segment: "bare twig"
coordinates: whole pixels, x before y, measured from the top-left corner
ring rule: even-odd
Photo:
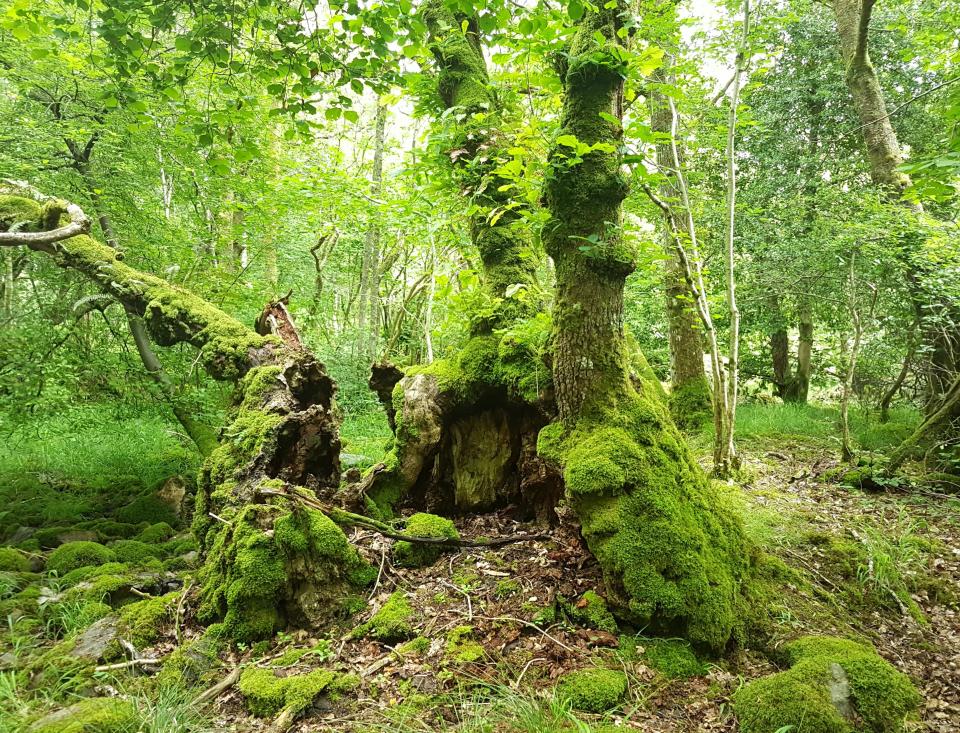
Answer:
[[[233,686],[239,679],[241,671],[241,667],[235,667],[222,680],[206,690],[195,698],[191,703],[192,706],[198,706],[209,700],[215,699],[220,694],[227,689]]]
[[[95,667],[94,672],[101,672],[128,668],[138,666],[160,666],[163,660],[150,658],[136,658],[123,662],[108,664]]]

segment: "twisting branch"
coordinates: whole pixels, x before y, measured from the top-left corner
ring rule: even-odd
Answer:
[[[869,27],[875,0],[861,0],[861,4],[859,17],[856,48],[853,61],[854,65],[860,65],[864,63],[867,57],[867,50]]]
[[[79,235],[89,233],[91,226],[90,220],[78,205],[44,197],[24,182],[2,179],[2,191],[16,192],[21,191],[29,193],[33,199],[44,202],[44,219],[57,224],[62,213],[70,217],[70,224],[46,231],[33,232],[11,231],[0,231],[0,246],[27,246],[37,249],[49,251],[51,244]]]

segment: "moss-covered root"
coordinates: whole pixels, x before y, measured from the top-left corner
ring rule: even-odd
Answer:
[[[454,524],[451,520],[428,513],[418,513],[413,515],[407,520],[405,530],[408,535],[417,537],[451,539],[459,539],[459,534]],[[444,551],[452,549],[441,546],[398,541],[394,546],[393,551],[394,560],[397,565],[408,567],[421,567],[430,565],[436,561]]]
[[[873,733],[897,733],[902,730],[905,717],[917,709],[921,701],[919,694],[907,676],[897,671],[868,645],[832,637],[805,637],[789,644],[785,651],[791,666],[788,670],[755,681],[742,688],[733,698],[742,733],[767,733],[788,727],[796,733],[850,733],[855,730]]]
[[[228,636],[244,641],[266,638],[289,623],[313,628],[355,609],[358,591],[374,579],[376,570],[360,558],[343,533],[325,514],[308,509],[289,510],[285,507],[269,505],[247,505],[234,516],[230,524],[222,524],[210,532],[214,537],[209,556],[200,573],[202,602],[197,616],[205,623],[223,620]]]
[[[569,673],[560,679],[556,688],[556,696],[576,710],[592,713],[604,713],[617,707],[625,700],[628,690],[628,681],[626,675],[621,671],[606,669],[592,669]]]
[[[584,416],[572,429],[555,423],[541,431],[538,444],[539,455],[563,467],[567,495],[581,522],[583,538],[603,569],[608,601],[616,615],[656,633],[687,638],[698,645],[720,651],[740,626],[741,585],[747,572],[750,550],[738,518],[696,464],[684,440],[672,422],[665,405],[655,396],[632,391],[612,406]]]

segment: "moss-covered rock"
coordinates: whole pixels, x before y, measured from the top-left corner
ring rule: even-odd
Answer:
[[[791,665],[789,669],[749,683],[734,695],[734,707],[743,733],[766,733],[790,726],[798,733],[850,733],[855,730],[873,733],[897,733],[902,730],[905,717],[917,709],[921,701],[919,694],[907,676],[897,671],[868,645],[832,637],[804,637],[786,646],[785,654]]]
[[[146,543],[138,540],[119,540],[112,543],[109,547],[115,554],[118,561],[122,563],[127,563],[133,565],[139,565],[153,559],[158,559],[164,554],[161,548],[155,545]]]
[[[119,522],[133,524],[147,523],[151,524],[162,523],[169,525],[175,525],[179,522],[176,513],[161,499],[151,492],[137,497],[114,513],[115,519]]]
[[[354,636],[359,637],[368,636],[386,643],[393,643],[414,637],[414,629],[411,622],[414,612],[409,602],[401,591],[395,591],[368,622],[354,629]]]
[[[31,564],[27,556],[18,550],[10,547],[0,547],[0,572],[12,572],[16,573],[27,572],[31,571]]]
[[[259,717],[273,717],[282,711],[294,716],[308,707],[322,693],[333,695],[339,694],[353,688],[357,683],[356,677],[327,670],[315,670],[307,674],[282,677],[277,676],[273,670],[249,666],[241,675],[238,684],[238,688],[245,698],[247,706],[252,714]]]
[[[120,627],[125,636],[136,646],[141,648],[150,645],[159,639],[163,632],[163,626],[172,621],[176,606],[181,596],[181,592],[172,592],[160,597],[147,599],[124,606],[120,611]]]
[[[218,656],[225,645],[219,633],[219,625],[214,624],[204,634],[179,646],[164,659],[163,665],[156,678],[158,685],[177,688],[197,686],[207,681],[207,677],[216,669],[219,661]]]
[[[621,671],[606,669],[590,669],[568,673],[559,679],[556,689],[557,697],[568,702],[576,710],[593,713],[603,713],[618,707],[625,699],[628,689],[628,681],[626,675]]]
[[[453,522],[446,518],[426,513],[418,513],[411,516],[406,522],[405,533],[415,537],[453,539],[459,539],[459,534]],[[453,548],[440,545],[407,542],[402,540],[396,542],[393,548],[394,561],[398,565],[406,567],[421,567],[429,565],[436,561],[444,551],[448,551]]]
[[[135,538],[142,542],[156,544],[164,542],[172,537],[174,533],[173,527],[166,522],[157,522],[147,527]]]
[[[46,567],[48,571],[63,575],[73,570],[87,566],[97,566],[116,561],[116,557],[112,550],[99,543],[86,541],[69,542],[60,546],[52,552],[47,561]]]
[[[115,698],[89,698],[49,714],[32,724],[29,729],[30,733],[128,733],[139,724],[140,719],[133,704],[129,701]]]

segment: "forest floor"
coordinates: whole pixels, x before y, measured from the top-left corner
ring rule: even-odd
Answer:
[[[322,634],[280,633],[272,642],[222,649],[198,674],[194,688],[159,694],[155,676],[160,664],[92,672],[97,659],[64,666],[53,653],[89,631],[89,622],[113,611],[108,607],[88,618],[74,618],[55,601],[16,620],[25,597],[43,598],[52,584],[49,574],[31,573],[3,595],[9,631],[0,651],[0,733],[23,731],[50,710],[70,704],[80,694],[133,696],[144,715],[144,731],[267,730],[268,722],[253,716],[238,686],[227,687],[202,707],[188,705],[197,693],[239,668],[260,667],[283,676],[323,669],[349,675],[349,691],[318,699],[292,727],[293,731],[355,731],[509,733],[637,729],[652,733],[737,730],[730,697],[745,682],[777,670],[764,653],[740,649],[721,659],[702,658],[681,641],[645,638],[638,630],[616,629],[582,594],[602,590],[598,568],[583,548],[574,525],[565,517],[549,540],[444,554],[429,568],[395,568],[390,561],[390,541],[363,529],[350,537],[380,573],[367,607],[342,627]],[[745,463],[738,485],[729,487],[752,539],[795,571],[795,580],[763,610],[771,648],[804,634],[834,634],[870,640],[882,656],[912,677],[925,699],[912,731],[960,732],[960,497],[915,489],[868,493],[835,482],[836,448],[821,413],[807,417],[806,433],[770,434],[785,422],[772,407],[760,416],[770,428],[747,430],[740,446]],[[155,632],[144,634],[136,653],[142,659],[172,659],[177,645],[195,645],[204,631],[192,621],[190,551],[174,537],[162,540],[166,551],[140,572],[165,576],[173,611],[157,615]],[[604,715],[577,714],[553,692],[558,679],[571,670],[601,667],[623,670],[630,684],[625,704]],[[530,531],[503,512],[457,520],[462,537],[486,537]],[[386,643],[354,631],[389,601],[405,599],[396,634]],[[706,435],[692,441],[705,454]],[[100,507],[115,518],[124,508]]]

